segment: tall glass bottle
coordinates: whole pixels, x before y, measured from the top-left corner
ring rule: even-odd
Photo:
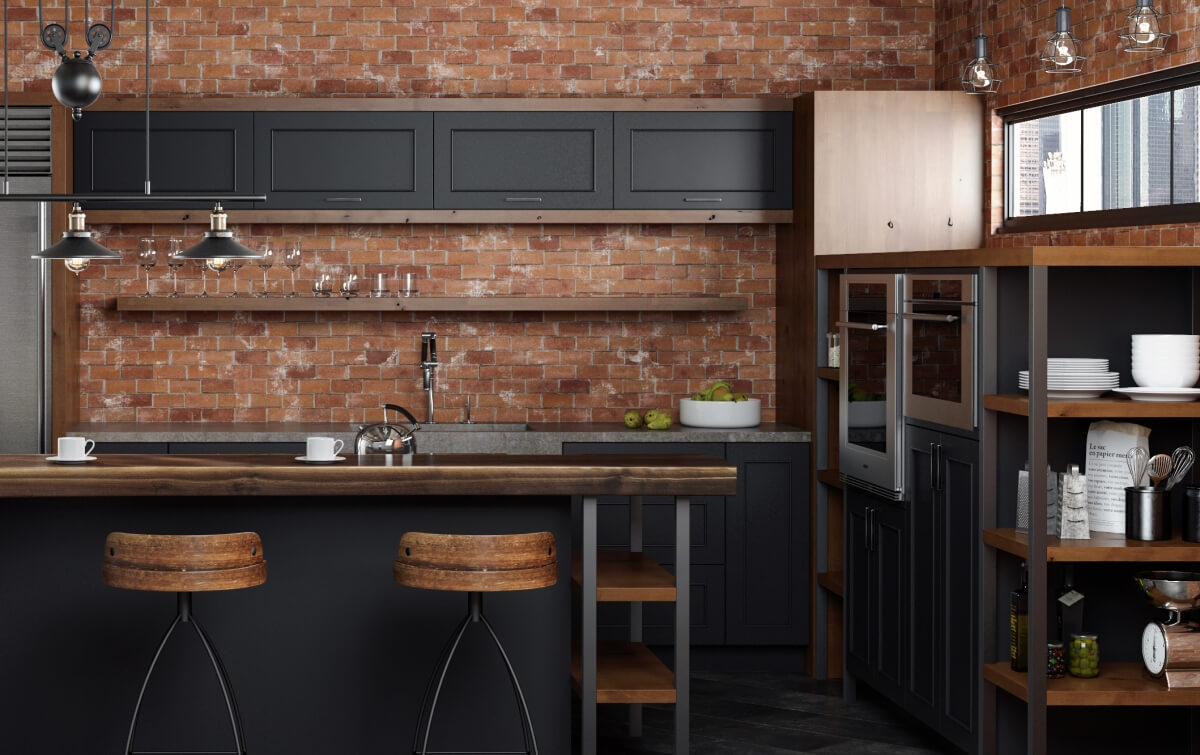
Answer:
[[[1010,634],[1010,664],[1012,669],[1018,671],[1028,671],[1028,576],[1025,570],[1025,562],[1022,560],[1022,584],[1010,593],[1010,610],[1009,614]]]

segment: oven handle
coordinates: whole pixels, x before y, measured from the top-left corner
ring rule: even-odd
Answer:
[[[837,321],[833,324],[838,327],[845,327],[851,329],[869,330],[873,331],[884,330],[888,328],[888,324],[872,323],[859,323],[851,322]]]
[[[941,314],[913,313],[900,313],[900,317],[913,320],[930,321],[952,323],[960,319],[959,315]]]

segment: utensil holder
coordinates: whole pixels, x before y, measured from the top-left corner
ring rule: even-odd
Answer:
[[[1167,491],[1145,486],[1125,488],[1125,535],[1127,539],[1146,541],[1166,540],[1171,538],[1170,512]]]
[[[1184,491],[1183,506],[1183,524],[1182,539],[1189,542],[1200,542],[1200,486],[1187,486]]]

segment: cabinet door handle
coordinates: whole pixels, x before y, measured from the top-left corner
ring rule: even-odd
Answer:
[[[929,466],[930,488],[935,491],[938,489],[937,484],[938,467],[937,466],[937,444],[930,441],[929,448]]]
[[[943,453],[943,448],[940,444],[936,444],[936,463],[935,468],[937,472],[936,479],[936,486],[935,490],[940,491],[944,491],[944,470],[945,472]]]
[[[859,323],[851,322],[837,321],[833,324],[838,327],[844,327],[850,329],[868,330],[875,331],[887,329],[889,325],[878,323]]]
[[[899,314],[903,319],[952,323],[960,319],[958,315],[944,314],[933,314],[907,312]]]
[[[874,551],[875,547],[875,511],[873,507],[869,507],[867,510],[866,547],[867,551]]]
[[[717,197],[685,197],[683,201],[686,202],[696,202],[719,203],[723,201],[723,198]]]
[[[325,197],[323,201],[330,202],[362,202],[364,198],[360,197]]]
[[[505,197],[505,202],[509,202],[518,203],[522,202],[539,203],[543,201],[543,197]]]

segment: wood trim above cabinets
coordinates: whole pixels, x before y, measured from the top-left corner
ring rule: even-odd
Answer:
[[[157,111],[328,111],[544,111],[779,111],[790,112],[793,106],[791,98],[654,98],[650,97],[552,98],[373,98],[211,97],[188,97],[151,98],[151,109]],[[87,110],[92,111],[115,110],[144,110],[144,97],[106,95]]]
[[[336,223],[431,224],[660,224],[676,223],[787,224],[792,222],[792,210],[459,210],[436,210],[229,210],[230,223],[332,224]],[[209,225],[209,212],[198,210],[162,209],[158,210],[96,210],[87,212],[89,222],[111,224],[132,223]]]

